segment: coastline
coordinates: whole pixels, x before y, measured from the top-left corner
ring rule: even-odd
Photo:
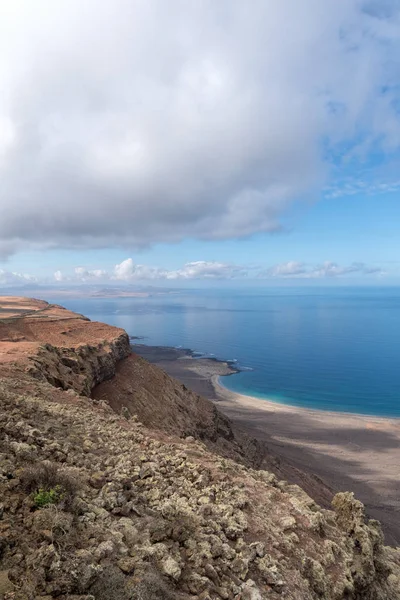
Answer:
[[[239,371],[232,367],[232,363],[220,360],[214,357],[198,357],[192,350],[185,348],[178,348],[163,346],[152,346],[136,343],[131,345],[133,351],[164,370],[171,376],[177,379],[198,394],[216,402],[220,401],[220,395],[214,386],[213,379],[214,376],[219,377],[233,374]]]
[[[381,521],[385,530],[387,543],[400,543],[400,481],[398,475],[398,467],[400,463],[400,419],[302,408],[244,395],[233,392],[222,385],[218,378],[237,372],[228,363],[208,358],[192,358],[191,350],[148,346],[134,343],[133,350],[197,393],[217,403],[219,409],[244,431],[264,443],[271,452],[283,458],[298,469],[315,475],[334,491],[351,490],[365,504],[368,515]]]
[[[222,399],[235,400],[244,404],[250,400],[254,407],[259,407],[260,402],[267,405],[272,410],[278,410],[281,408],[283,413],[286,410],[291,413],[294,411],[297,413],[311,414],[315,416],[321,415],[340,416],[344,418],[352,418],[374,420],[386,422],[390,421],[396,423],[400,426],[400,417],[394,416],[382,416],[371,414],[361,413],[357,413],[349,411],[334,411],[321,408],[311,408],[299,406],[293,404],[282,402],[266,397],[258,397],[233,391],[223,385],[219,375],[213,375],[212,382],[216,390],[217,395]]]

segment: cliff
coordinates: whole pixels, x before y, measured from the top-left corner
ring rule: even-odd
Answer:
[[[155,367],[130,354],[128,337],[122,330],[89,321],[62,308],[35,301],[5,300],[0,298],[0,360],[0,598],[18,600],[61,598],[65,600],[114,600],[176,598],[259,600],[263,598],[385,600],[400,599],[400,551],[384,546],[379,523],[365,519],[363,506],[348,493],[336,494],[331,511],[321,508],[299,486],[287,483],[264,469],[254,469],[257,446],[239,436],[229,422],[212,404],[186,389]]]

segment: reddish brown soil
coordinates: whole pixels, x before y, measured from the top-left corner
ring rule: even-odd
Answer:
[[[4,296],[0,297],[0,375],[5,364],[25,361],[36,352],[39,346],[46,343],[61,347],[75,347],[82,345],[94,344],[104,340],[108,341],[114,339],[122,330],[102,323],[92,322],[85,317],[72,312],[58,305],[49,304],[43,300],[39,300]]]

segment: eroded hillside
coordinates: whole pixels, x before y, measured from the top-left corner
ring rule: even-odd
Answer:
[[[178,598],[257,600],[265,598],[391,600],[400,599],[400,550],[384,547],[379,523],[365,520],[362,505],[346,492],[334,498],[334,510],[323,510],[299,487],[278,479],[272,472],[248,467],[251,457],[226,418],[219,414],[213,405],[191,393],[156,369],[136,363],[138,411],[146,426],[134,415],[135,391],[125,401],[121,386],[112,408],[107,398],[89,398],[93,386],[114,376],[129,360],[129,340],[122,330],[88,321],[63,309],[40,304],[40,313],[6,317],[0,325],[2,352],[0,391],[0,598],[21,600],[61,598],[65,600],[112,600]],[[160,383],[152,387],[147,378],[151,374]],[[182,412],[178,425],[168,418]],[[160,398],[164,386],[168,392]]]

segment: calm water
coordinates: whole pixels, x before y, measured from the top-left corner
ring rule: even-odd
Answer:
[[[140,299],[131,298],[113,299],[53,299],[72,309],[85,314],[91,318],[125,328],[130,335],[144,336],[143,343],[154,345],[183,346],[224,359],[237,359],[239,367],[246,369],[240,373],[223,379],[224,385],[234,391],[303,407],[390,416],[400,416],[400,288],[341,289],[307,289],[240,291],[189,291]]]

